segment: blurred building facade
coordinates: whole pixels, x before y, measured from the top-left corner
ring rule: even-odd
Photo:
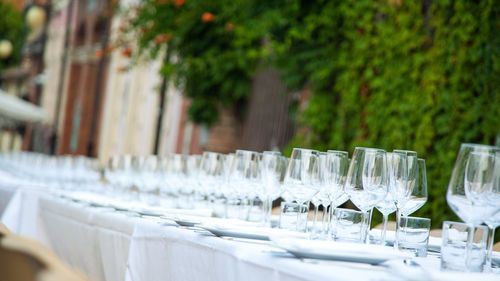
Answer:
[[[5,70],[0,75],[0,85],[7,94],[29,102],[40,107],[42,94],[44,62],[43,56],[47,40],[47,16],[50,12],[50,3],[46,0],[6,0],[23,14],[23,20],[26,27],[26,34],[22,51],[22,59],[19,65]],[[39,124],[36,125],[31,122],[19,122],[19,120],[10,120],[13,121],[9,126],[2,126],[0,132],[0,147],[2,151],[26,149],[31,151],[33,142],[31,141],[39,128],[43,128],[46,126]],[[43,131],[41,137],[43,140]]]
[[[104,163],[110,156],[122,154],[137,154],[200,153],[204,150],[231,152],[238,148],[257,150],[282,149],[293,134],[293,125],[288,110],[293,98],[282,84],[276,71],[265,69],[256,75],[252,85],[251,94],[243,114],[238,111],[242,108],[221,109],[218,123],[210,128],[193,124],[187,114],[190,102],[180,91],[159,74],[162,57],[152,61],[131,58],[130,53],[134,46],[111,47],[122,32],[120,27],[126,19],[122,14],[114,13],[118,0],[55,0],[50,3],[50,14],[46,26],[46,38],[42,52],[43,80],[36,86],[39,92],[29,100],[41,105],[47,114],[46,122],[32,127],[32,133],[23,132],[23,149],[60,154],[86,155],[100,158]],[[122,5],[130,5],[130,1],[123,1]]]

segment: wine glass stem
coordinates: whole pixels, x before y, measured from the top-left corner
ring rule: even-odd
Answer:
[[[328,211],[328,237],[333,239],[333,228],[334,226],[332,224],[332,217],[334,213],[334,209],[336,209],[336,207],[334,207],[334,201],[331,201],[330,203],[330,207]]]
[[[472,259],[471,255],[472,247],[475,231],[475,225],[471,224],[468,224],[468,227],[472,229],[471,230],[468,234],[466,247],[465,258],[466,269],[468,269],[470,268]]]
[[[491,269],[492,259],[492,255],[493,247],[495,236],[495,227],[492,226],[488,224],[489,231],[488,242],[487,254],[486,259],[485,270],[487,270]]]
[[[380,243],[381,245],[385,245],[386,239],[386,235],[388,219],[388,215],[384,213],[383,216],[383,226],[381,234]]]
[[[270,219],[271,221],[272,206],[272,202],[273,200],[271,198],[267,197],[264,201],[264,208],[265,212],[264,219],[264,225],[267,226],[271,226]]]
[[[328,211],[328,205],[323,204],[323,208],[322,227],[322,235],[325,236],[328,232],[328,227],[329,223],[328,216],[329,212]]]
[[[365,212],[365,214],[364,225],[365,229],[363,229],[362,234],[363,235],[362,240],[364,243],[369,244],[370,241],[369,236],[370,227],[373,211],[373,209],[371,209]]]
[[[317,231],[317,217],[319,210],[319,205],[321,204],[314,204],[314,209],[315,207],[314,211],[313,224],[313,233],[316,233]]]
[[[398,249],[399,239],[400,228],[401,212],[399,206],[396,210],[396,232],[394,244],[394,248]]]
[[[302,203],[297,202],[298,206],[298,208],[296,218],[296,231],[302,231],[300,230],[301,224],[301,215],[302,207]],[[307,227],[306,225],[305,231],[303,231],[307,233]]]

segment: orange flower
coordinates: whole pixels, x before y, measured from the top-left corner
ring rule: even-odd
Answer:
[[[104,51],[102,50],[96,50],[95,54],[96,58],[100,59],[101,58],[104,56]]]
[[[127,47],[123,49],[122,50],[121,54],[126,57],[130,57],[132,56],[132,52],[133,52],[132,48],[128,47]]]
[[[166,34],[158,34],[154,39],[155,43],[158,44],[164,43],[170,41],[172,37],[172,35],[168,33],[164,33]]]
[[[104,54],[108,54],[112,52],[114,48],[112,45],[107,45],[103,50]]]
[[[203,22],[207,23],[213,21],[215,19],[215,15],[209,12],[205,12],[203,13],[201,18]]]
[[[174,0],[174,4],[176,7],[180,7],[184,5],[185,4],[185,0]]]

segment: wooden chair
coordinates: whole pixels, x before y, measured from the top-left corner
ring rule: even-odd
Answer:
[[[3,236],[0,240],[0,272],[2,272],[2,280],[9,280],[30,281],[34,280],[39,281],[82,281],[87,279],[71,270],[58,259],[51,251],[35,241],[11,234]]]
[[[45,265],[35,258],[25,253],[10,249],[1,247],[0,250],[0,270],[3,280],[9,280],[26,281],[37,280],[36,277],[38,273],[42,271],[45,267]]]

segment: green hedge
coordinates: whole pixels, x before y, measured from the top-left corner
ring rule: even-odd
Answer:
[[[416,214],[431,217],[435,228],[444,219],[456,219],[444,200],[447,184],[460,143],[467,142],[492,144],[500,132],[500,7],[495,0],[471,1],[430,0],[416,1],[390,0],[232,0],[210,1],[206,0],[166,1],[144,0],[132,27],[144,27],[139,40],[143,49],[157,50],[159,46],[149,47],[157,34],[167,33],[173,37],[168,43],[171,51],[180,56],[164,64],[164,74],[172,75],[194,101],[190,116],[198,123],[211,123],[216,121],[216,106],[220,104],[230,105],[243,102],[250,91],[249,82],[255,70],[260,66],[273,66],[281,71],[283,79],[292,90],[308,88],[312,94],[305,110],[295,117],[303,128],[289,146],[315,147],[321,149],[342,149],[352,151],[355,146],[373,146],[389,150],[400,148],[415,150],[428,161],[429,203]],[[211,12],[216,17],[210,22],[202,21],[205,12]]]

